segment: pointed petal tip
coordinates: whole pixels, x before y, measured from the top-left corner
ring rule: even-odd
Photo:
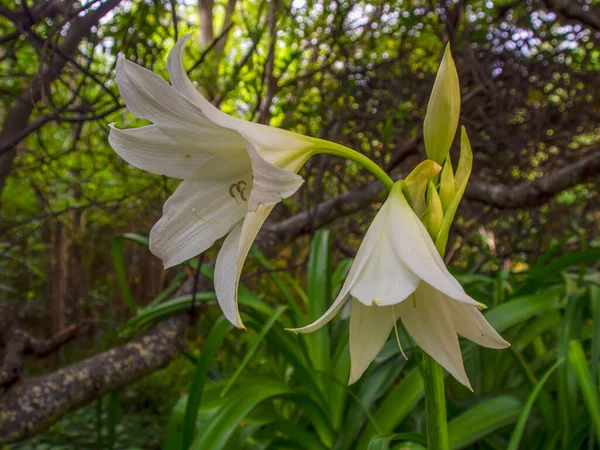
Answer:
[[[300,329],[288,328],[284,328],[285,331],[288,331],[294,333],[296,335],[298,335],[298,330]]]

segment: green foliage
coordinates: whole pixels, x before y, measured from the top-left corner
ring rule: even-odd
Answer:
[[[154,424],[164,450],[301,448],[312,449],[421,449],[425,441],[423,378],[420,373],[418,352],[401,332],[409,361],[403,360],[392,338],[359,382],[348,388],[349,363],[347,318],[343,314],[324,329],[327,352],[316,348],[306,336],[289,333],[284,328],[302,326],[309,320],[307,295],[289,273],[273,270],[273,264],[255,249],[256,261],[265,269],[276,290],[266,298],[240,287],[240,307],[249,331],[235,331],[214,307],[200,321],[201,344],[192,348],[191,363],[183,363],[187,374],[174,389],[188,393],[177,400],[163,432],[157,415]],[[590,319],[598,313],[598,274],[580,265],[589,261],[589,250],[545,259],[529,273],[504,272],[494,275],[459,275],[469,292],[479,300],[497,304],[486,312],[486,318],[513,346],[505,351],[485,349],[463,341],[463,353],[475,394],[447,377],[449,439],[452,449],[545,448],[582,448],[597,439],[600,413],[597,373],[591,348],[597,345],[600,326]],[[93,419],[93,407],[69,416],[40,437],[39,442],[58,442],[66,438],[69,424],[81,414],[90,414],[89,434],[108,448],[127,448],[127,431],[142,419],[142,409],[135,413],[124,394],[111,396],[99,405],[99,422]],[[322,310],[338,289],[349,264],[344,259],[337,269],[332,268],[330,235],[326,232],[316,235],[310,252],[306,285],[317,300],[312,303]],[[168,316],[190,308],[190,296],[163,301],[142,309],[121,330],[124,337]],[[199,292],[195,299],[208,305],[217,305],[213,292]],[[158,373],[151,389],[159,389],[165,378]],[[212,269],[202,266],[202,273],[212,277]],[[567,415],[562,408],[565,404],[570,408]]]

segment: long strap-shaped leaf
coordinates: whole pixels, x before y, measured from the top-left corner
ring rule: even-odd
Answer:
[[[232,326],[224,317],[220,317],[213,327],[205,343],[200,357],[198,361],[189,393],[184,420],[183,431],[183,450],[187,450],[193,441],[197,416],[201,401],[202,395],[210,367],[215,355],[227,333],[231,330]]]
[[[522,411],[508,446],[508,450],[518,450],[519,446],[525,427],[528,418],[534,403],[542,390],[543,386],[552,374],[564,360],[559,360],[546,372],[536,385],[529,397]]]

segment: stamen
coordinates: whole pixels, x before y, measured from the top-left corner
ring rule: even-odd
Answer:
[[[232,183],[229,187],[229,195],[237,201],[237,197],[235,192],[233,191],[236,190],[240,197],[244,202],[248,201],[248,197],[247,199],[245,192],[247,191],[246,185],[247,187],[247,183],[243,180],[239,180],[238,182],[234,183]]]
[[[392,309],[392,318],[394,326],[395,335],[397,343],[397,344],[402,355],[405,359],[405,360],[409,360],[408,359],[403,350],[400,340],[398,331],[397,324],[396,316],[394,308],[394,304],[391,305]]]
[[[237,185],[236,183],[229,185],[229,194],[232,198],[236,198],[236,196],[234,192],[233,193],[233,189],[237,187]]]

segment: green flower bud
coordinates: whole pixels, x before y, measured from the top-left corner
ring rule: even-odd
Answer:
[[[460,89],[457,71],[451,53],[449,44],[447,46],[438,71],[428,106],[424,124],[424,138],[427,157],[442,165],[448,154],[456,133],[460,112]]]
[[[434,241],[435,241],[442,226],[444,215],[442,204],[438,193],[434,183],[430,180],[428,185],[427,194],[427,209],[428,213],[427,216],[426,227]]]
[[[418,165],[407,177],[405,181],[409,195],[409,203],[419,218],[423,220],[424,214],[427,208],[426,199],[426,193],[428,184],[432,177],[434,177],[441,171],[441,166],[431,160],[425,160]]]
[[[449,156],[445,161],[441,176],[439,193],[444,212],[446,212],[454,197],[456,192],[456,185],[452,165]]]

